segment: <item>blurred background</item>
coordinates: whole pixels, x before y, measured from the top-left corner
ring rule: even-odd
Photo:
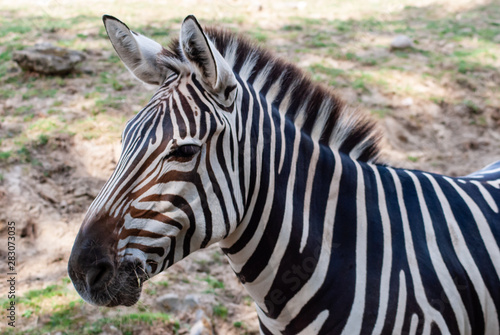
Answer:
[[[203,25],[217,25],[243,34],[308,72],[315,81],[334,87],[343,99],[377,119],[384,136],[381,161],[400,167],[421,169],[455,176],[468,174],[500,158],[500,2],[484,0],[425,0],[416,2],[411,0],[249,1],[238,0],[216,1],[202,0],[180,1],[47,1],[1,0],[0,5],[0,240],[0,303],[3,311],[0,332],[11,334],[189,334],[195,323],[207,334],[258,334],[258,325],[252,301],[246,294],[216,246],[195,254],[146,283],[141,300],[136,306],[110,309],[90,306],[79,298],[66,275],[66,266],[73,241],[87,208],[113,170],[120,153],[120,135],[125,123],[147,103],[155,90],[133,78],[120,62],[106,36],[101,19],[102,14],[117,16],[134,30],[165,44],[178,34],[183,17],[193,13]],[[7,304],[6,223],[15,220],[17,229],[17,328],[7,327],[4,315]],[[75,61],[68,70],[52,69],[50,61],[30,70],[21,69],[33,54],[49,52],[59,57],[63,53]],[[39,51],[30,48],[45,42]]]

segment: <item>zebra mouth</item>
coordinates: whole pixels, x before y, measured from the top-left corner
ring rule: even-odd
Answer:
[[[131,263],[122,264],[119,268],[114,278],[106,288],[106,292],[110,300],[104,305],[108,307],[114,307],[120,305],[131,306],[138,302],[141,294],[143,284],[148,278],[139,264],[130,262]]]
[[[142,270],[143,268],[139,262],[125,261],[116,270],[111,267],[106,271],[101,270],[104,266],[97,264],[94,266],[99,270],[89,269],[84,273],[77,274],[70,272],[70,276],[77,291],[88,303],[99,306],[113,307],[121,305],[128,306],[132,306],[139,300],[141,293],[143,284],[148,278],[147,274]],[[89,277],[91,282],[99,281],[102,285],[93,285],[89,284]],[[92,273],[98,273],[93,276]]]

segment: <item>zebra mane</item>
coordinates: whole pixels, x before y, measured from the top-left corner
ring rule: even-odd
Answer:
[[[380,135],[376,127],[375,121],[359,110],[347,107],[343,100],[334,93],[333,89],[312,81],[309,75],[295,65],[278,58],[271,53],[240,35],[220,28],[211,27],[203,29],[205,33],[235,72],[244,80],[256,87],[260,88],[261,93],[266,94],[274,84],[278,83],[277,93],[273,94],[272,105],[280,107],[280,112],[295,123],[302,131],[321,144],[349,155],[352,159],[368,162],[376,161],[380,150],[379,145]],[[180,47],[178,38],[172,40],[168,49],[164,49],[161,55],[161,62],[175,72],[182,72],[188,65]]]

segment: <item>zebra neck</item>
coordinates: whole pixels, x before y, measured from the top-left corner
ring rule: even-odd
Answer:
[[[245,130],[239,143],[240,155],[245,190],[245,214],[238,228],[220,244],[236,274],[265,314],[275,317],[282,313],[289,300],[304,287],[312,276],[324,276],[327,268],[327,256],[324,251],[331,250],[331,239],[333,228],[333,221],[329,214],[335,211],[335,201],[342,170],[341,164],[335,164],[342,159],[351,160],[345,155],[337,152],[313,140],[308,134],[301,131],[294,122],[279,112],[278,107],[256,97],[263,97],[249,89],[242,98],[243,105],[247,104],[251,94],[254,102],[259,108],[248,105],[242,107],[242,111],[254,111],[242,114],[242,123]],[[318,272],[320,265],[323,269]]]

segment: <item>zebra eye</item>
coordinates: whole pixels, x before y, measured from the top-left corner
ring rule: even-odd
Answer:
[[[183,145],[179,147],[172,153],[173,156],[183,158],[190,158],[200,151],[201,147],[196,145]]]

